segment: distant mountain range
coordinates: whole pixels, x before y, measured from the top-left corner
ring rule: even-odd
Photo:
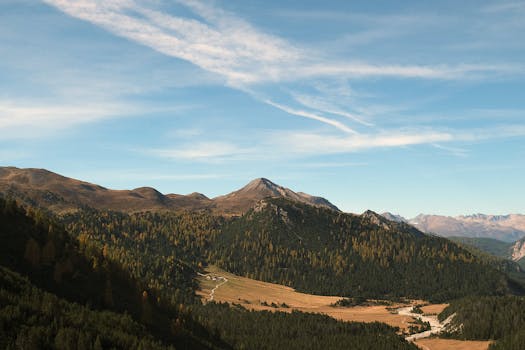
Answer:
[[[142,187],[131,190],[112,190],[101,186],[70,178],[42,169],[22,169],[14,167],[0,167],[0,192],[7,196],[15,197],[29,205],[45,207],[57,212],[63,212],[74,211],[82,207],[90,207],[98,209],[106,209],[131,212],[135,211],[156,210],[210,210],[217,213],[229,215],[239,215],[253,207],[257,202],[265,198],[275,197],[285,198],[318,207],[323,207],[338,211],[338,208],[325,199],[300,192],[296,192],[278,185],[265,178],[255,179],[242,188],[229,194],[211,199],[200,193],[195,192],[188,195],[172,194],[163,194],[151,187]]]
[[[381,215],[389,220],[408,223],[427,233],[431,233],[450,238],[460,243],[467,244],[494,255],[513,260],[518,261],[525,257],[525,215],[518,214],[500,215],[492,215],[478,214],[452,217],[448,216],[432,215],[427,215],[421,214],[411,219],[407,219],[401,216],[386,212]]]
[[[514,242],[525,237],[525,215],[520,214],[498,215],[492,215],[478,214],[454,217],[438,215],[429,215],[421,214],[411,219],[407,219],[401,216],[386,212],[382,214],[385,218],[393,221],[402,222],[406,222],[416,227],[420,230],[427,233],[432,233],[446,237],[480,237],[491,238],[507,242]]]

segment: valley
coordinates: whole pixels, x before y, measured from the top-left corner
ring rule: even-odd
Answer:
[[[197,292],[204,302],[210,302],[227,303],[231,305],[238,305],[249,310],[277,312],[290,312],[297,311],[323,314],[342,321],[367,322],[381,322],[399,328],[401,332],[408,332],[408,327],[413,324],[415,318],[422,318],[423,322],[430,321],[433,330],[418,334],[406,336],[407,340],[416,343],[422,350],[487,350],[491,341],[473,341],[435,338],[430,335],[441,332],[447,321],[440,323],[436,317],[449,305],[445,304],[430,304],[420,300],[414,300],[409,302],[367,301],[364,306],[338,307],[333,305],[342,297],[313,295],[298,292],[286,286],[260,281],[234,275],[214,266],[207,266],[205,274],[200,274],[197,278],[199,285]],[[420,305],[423,315],[412,313],[411,310],[415,304]],[[209,298],[213,294],[213,299]]]
[[[72,0],[0,0],[0,350],[525,350],[525,62],[525,0],[447,1]]]
[[[211,265],[206,270],[208,275],[226,278],[228,283],[206,279],[203,275],[198,278],[200,288],[197,293],[206,301],[210,301],[210,294],[213,289],[220,285],[215,291],[213,300],[217,302],[226,302],[230,304],[237,304],[251,310],[260,310],[290,312],[294,310],[324,314],[343,321],[374,322],[382,322],[401,329],[406,330],[413,317],[400,315],[386,308],[394,310],[407,304],[386,302],[388,305],[380,305],[348,307],[337,307],[331,306],[342,298],[335,296],[323,296],[301,293],[291,288],[277,284],[259,281],[234,275]],[[435,307],[443,309],[447,305],[436,305]]]
[[[210,200],[218,206],[193,208],[182,206],[149,190],[115,191],[41,170],[10,168],[0,174],[9,174],[0,185],[0,224],[2,259],[7,275],[19,273],[29,279],[23,289],[40,288],[41,292],[53,293],[64,302],[87,303],[96,309],[130,314],[133,320],[144,326],[152,344],[161,347],[163,342],[180,347],[211,349],[248,348],[261,349],[271,339],[274,348],[318,349],[323,344],[332,349],[352,348],[357,344],[365,344],[363,349],[415,349],[415,344],[424,349],[440,350],[446,347],[484,349],[494,340],[491,350],[515,342],[510,329],[525,322],[519,316],[525,291],[525,274],[515,262],[484,253],[466,244],[427,234],[402,221],[390,220],[370,210],[360,214],[344,213],[320,198],[287,189],[265,179],[256,179],[233,193]],[[13,321],[14,314],[8,312],[7,321],[15,327],[10,335],[32,326],[35,339],[46,345],[64,331],[51,325],[40,336],[35,325],[27,325],[28,320]],[[99,333],[102,344],[118,344],[118,339]],[[486,298],[485,303],[496,307],[475,306],[477,298]],[[35,303],[32,310],[51,317]],[[440,331],[445,331],[447,338],[433,338]],[[137,341],[131,335],[126,335],[126,344]],[[17,338],[6,337],[6,344],[14,344]],[[499,319],[500,326],[484,324]],[[105,331],[105,327],[97,327],[97,332]]]

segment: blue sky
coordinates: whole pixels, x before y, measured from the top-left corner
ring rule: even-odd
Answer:
[[[496,214],[524,212],[525,129],[525,1],[448,1],[431,2],[409,1],[305,1],[89,0],[0,0],[0,165],[43,168],[119,190],[149,185],[165,193],[201,192],[211,197],[235,190],[254,178],[265,177],[295,190],[323,196],[347,212],[390,211],[409,217],[422,213],[454,215],[479,212]]]

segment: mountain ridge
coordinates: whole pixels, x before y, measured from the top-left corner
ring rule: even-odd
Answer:
[[[324,207],[339,211],[337,207],[324,198],[310,195],[302,192],[296,192],[276,184],[265,178],[260,178],[253,180],[240,189],[225,195],[209,198],[203,194],[196,192],[187,195],[177,194],[163,194],[154,188],[145,186],[129,190],[115,190],[87,182],[63,176],[45,169],[30,168],[0,167],[0,192],[6,196],[15,197],[29,205],[45,207],[57,212],[64,212],[73,211],[85,206],[101,209],[106,209],[123,211],[166,210],[209,210],[220,214],[239,215],[250,209],[259,201],[268,197],[279,197],[286,198],[314,206]]]
[[[327,200],[321,197],[314,196],[301,192],[295,192],[289,189],[276,184],[266,178],[257,178],[248,183],[247,185],[238,190],[225,195],[213,198],[214,201],[226,211],[230,211],[234,212],[247,207],[252,207],[259,201],[266,198],[285,198],[315,206],[325,207],[334,210],[339,211],[339,209]]]
[[[491,238],[507,242],[516,242],[525,236],[525,215],[521,214],[494,215],[488,214],[479,214],[451,216],[427,214],[420,214],[413,218],[409,219],[387,212],[380,214],[390,220],[397,221],[403,221],[412,225],[424,232],[431,233],[446,237],[450,237]]]

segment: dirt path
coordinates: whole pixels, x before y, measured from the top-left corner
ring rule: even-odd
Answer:
[[[213,301],[215,292],[218,288],[228,282],[228,280],[226,277],[222,276],[215,276],[208,274],[203,274],[198,272],[197,274],[200,276],[204,277],[207,279],[211,279],[215,281],[222,281],[222,282],[218,284],[211,290],[209,295],[208,297],[208,301]]]

